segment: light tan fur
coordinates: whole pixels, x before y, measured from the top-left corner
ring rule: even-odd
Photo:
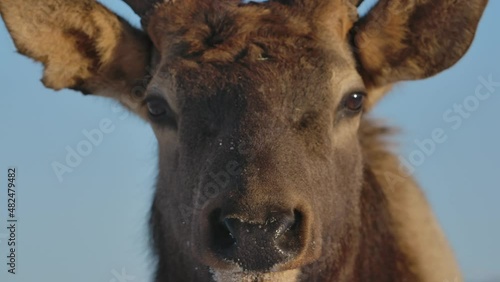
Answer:
[[[396,226],[398,234],[397,240],[403,250],[410,258],[413,263],[414,271],[419,274],[422,280],[432,282],[462,281],[460,270],[452,250],[445,237],[431,209],[423,192],[411,175],[406,172],[396,156],[392,153],[383,140],[386,136],[367,132],[362,132],[361,136],[371,141],[370,146],[363,146],[367,160],[373,168],[378,168],[374,172],[388,199],[391,214],[396,222]]]
[[[298,269],[297,269],[287,271],[275,273],[257,274],[246,272],[225,272],[213,271],[213,277],[216,282],[295,282],[300,272]]]
[[[146,75],[145,68],[149,62],[149,42],[141,34],[112,12],[97,2],[92,0],[75,1],[71,0],[60,0],[52,1],[50,6],[45,1],[31,0],[1,0],[0,5],[0,12],[19,52],[28,56],[44,64],[44,74],[42,80],[45,86],[57,90],[65,88],[75,88],[100,95],[117,98],[131,108],[137,107],[132,90]]]

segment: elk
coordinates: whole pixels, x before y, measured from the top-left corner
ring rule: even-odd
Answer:
[[[81,92],[113,98],[150,123],[158,140],[159,154],[158,175],[150,222],[154,250],[157,260],[156,281],[426,281],[439,282],[461,280],[461,275],[451,249],[441,231],[421,190],[384,143],[387,127],[370,120],[365,114],[396,82],[430,77],[454,65],[467,52],[488,0],[379,0],[366,16],[359,18],[357,10],[361,0],[273,0],[259,3],[228,0],[184,0],[180,1],[124,0],[141,18],[142,29],[138,29],[94,0],[0,0],[0,13],[19,52],[44,64],[43,85],[56,90],[67,88]]]

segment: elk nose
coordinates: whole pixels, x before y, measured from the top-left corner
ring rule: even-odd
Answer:
[[[274,266],[278,264],[287,262],[291,260],[300,253],[302,243],[300,240],[300,233],[302,217],[300,212],[296,211],[288,213],[273,213],[263,222],[241,220],[239,216],[217,216],[218,220],[212,222],[212,247],[216,254],[224,260],[228,260],[236,263],[245,270],[250,271],[268,271]]]

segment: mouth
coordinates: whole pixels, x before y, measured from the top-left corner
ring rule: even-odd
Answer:
[[[278,272],[260,273],[262,272],[236,271],[223,271],[211,269],[214,281],[219,282],[296,282],[300,274],[300,269],[295,269]]]

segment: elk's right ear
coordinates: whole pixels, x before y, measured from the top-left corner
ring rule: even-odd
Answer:
[[[35,0],[0,0],[0,13],[10,33],[19,52],[35,60],[43,63],[44,67],[43,82],[45,86],[56,90],[67,88],[78,90],[86,94],[90,93],[115,98],[130,108],[135,109],[140,100],[135,97],[138,84],[147,74],[147,68],[149,63],[151,46],[149,38],[141,31],[136,29],[105,7],[93,0],[49,0],[45,1]]]

